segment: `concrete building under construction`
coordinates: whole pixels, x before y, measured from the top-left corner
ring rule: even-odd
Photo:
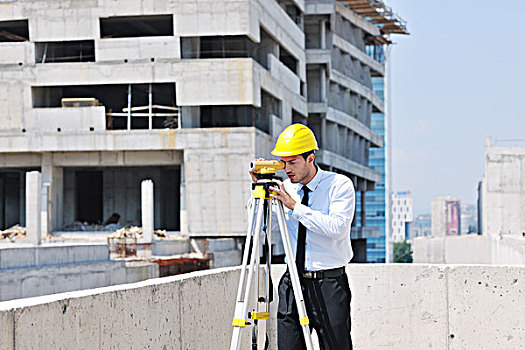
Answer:
[[[362,194],[373,189],[381,175],[368,167],[369,147],[383,147],[383,138],[371,131],[370,120],[372,112],[385,112],[385,103],[372,91],[371,78],[385,75],[385,65],[369,54],[389,44],[389,34],[406,33],[405,25],[378,0],[318,1],[291,0],[189,1],[48,1],[0,2],[0,225],[2,229],[18,223],[25,225],[25,172],[36,170],[42,173],[42,212],[48,232],[62,231],[74,222],[102,223],[114,213],[119,213],[121,223],[141,224],[140,182],[150,178],[154,184],[154,227],[198,237],[232,237],[245,235],[246,215],[245,205],[251,188],[246,166],[255,157],[266,157],[280,131],[291,122],[305,122],[313,129],[321,145],[316,159],[321,167],[348,175]],[[352,239],[367,239],[365,227],[352,230]]]

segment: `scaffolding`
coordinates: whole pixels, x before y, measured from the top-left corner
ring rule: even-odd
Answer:
[[[106,114],[110,121],[114,117],[126,117],[126,122],[127,130],[132,130],[132,118],[137,117],[148,118],[147,129],[152,130],[154,127],[153,122],[153,118],[158,117],[164,118],[163,127],[168,128],[181,128],[180,111],[179,107],[167,106],[153,104],[153,95],[152,84],[150,83],[148,87],[148,106],[140,106],[132,107],[132,91],[131,84],[128,85],[127,94],[127,107],[123,108],[121,112],[113,112],[111,111]],[[108,122],[108,127],[110,126],[110,122]]]
[[[391,8],[386,5],[382,0],[338,0],[342,5],[348,7],[355,12],[378,27],[386,34],[409,34],[407,30],[406,22],[394,13]]]

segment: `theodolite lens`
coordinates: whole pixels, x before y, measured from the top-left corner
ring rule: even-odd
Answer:
[[[258,161],[260,160],[255,160],[250,163],[250,171],[252,171],[257,174],[275,174],[277,171],[284,170],[285,166],[285,162],[278,160],[266,160]]]

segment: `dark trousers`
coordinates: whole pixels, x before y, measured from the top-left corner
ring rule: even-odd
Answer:
[[[302,279],[301,282],[303,294],[310,323],[310,329],[315,329],[317,333],[321,350],[353,350],[350,332],[351,328],[350,311],[351,292],[349,287],[347,275],[343,273],[340,277],[316,279]],[[299,317],[288,270],[281,279],[278,289],[279,296],[278,315],[278,350],[301,350],[306,349],[303,332],[299,322]]]

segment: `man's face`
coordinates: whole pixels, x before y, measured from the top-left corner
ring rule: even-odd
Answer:
[[[315,172],[315,168],[313,167],[313,158],[310,165],[309,162],[310,158],[314,155],[310,155],[306,160],[300,155],[295,156],[281,157],[281,159],[285,164],[285,171],[287,175],[292,183],[299,183],[310,177],[313,168]]]

